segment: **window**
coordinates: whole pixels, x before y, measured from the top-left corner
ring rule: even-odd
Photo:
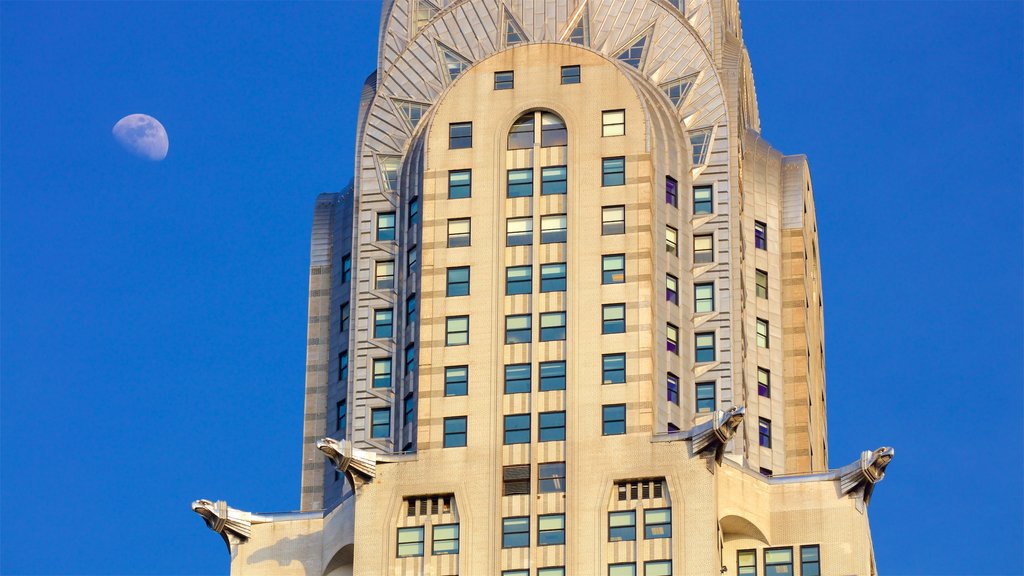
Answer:
[[[716,403],[715,398],[715,382],[696,383],[696,409],[697,413],[714,412]]]
[[[800,546],[801,576],[820,576],[821,572],[820,567],[820,550],[818,545]]]
[[[415,406],[414,395],[410,392],[404,397],[404,424],[413,424],[415,412]]]
[[[468,366],[454,366],[445,368],[445,375],[444,396],[460,396],[467,395],[468,391]]]
[[[449,148],[452,149],[472,148],[472,122],[464,122],[462,123],[449,123]]]
[[[764,418],[759,418],[759,446],[767,448],[771,448],[771,421]]]
[[[621,136],[625,134],[625,110],[611,110],[602,112],[602,136],[606,137],[617,136]]]
[[[528,313],[524,315],[512,315],[506,316],[506,329],[505,344],[528,343],[532,340],[532,326],[531,317]]]
[[[756,220],[754,225],[755,239],[755,249],[767,250],[767,225],[764,223]]]
[[[525,169],[513,169],[507,171],[507,195],[509,198],[520,197],[529,197],[533,195],[533,168],[527,168]]]
[[[566,339],[566,312],[540,313],[540,341],[558,341]]]
[[[764,576],[789,576],[793,574],[793,551],[791,547],[784,548],[764,549]]]
[[[417,304],[416,295],[415,294],[408,296],[406,303],[406,324],[410,325],[414,323],[417,317]]]
[[[540,268],[541,273],[540,292],[566,291],[566,263],[552,263],[550,264],[542,264]]]
[[[421,525],[420,527],[398,528],[397,539],[397,557],[419,557],[424,555],[424,529]]]
[[[767,321],[759,318],[756,321],[756,342],[758,347],[763,348],[769,348],[769,325]]]
[[[608,304],[602,306],[602,334],[625,333],[625,304]]]
[[[608,235],[625,234],[625,206],[607,206],[602,208],[602,235]]]
[[[650,539],[671,538],[671,508],[662,508],[660,509],[648,509],[644,510],[644,525],[645,539]]]
[[[447,269],[447,275],[446,296],[451,297],[464,296],[470,293],[470,267],[454,267]]]
[[[467,218],[463,219],[448,219],[448,228],[447,247],[452,248],[470,246],[470,238],[471,226],[470,219]]]
[[[514,71],[502,71],[494,73],[494,90],[508,90],[514,87]]]
[[[501,576],[530,576],[530,572],[527,568],[527,570],[507,570],[501,572]]]
[[[695,167],[705,164],[710,147],[712,132],[710,128],[691,132],[690,136],[690,140],[692,151],[692,162]]]
[[[537,576],[565,576],[565,571],[564,567],[545,567],[543,568],[538,568],[537,572]]]
[[[658,561],[649,561],[644,563],[644,576],[671,576],[672,572],[671,570],[672,566],[671,560],[660,560]]]
[[[602,356],[602,380],[603,384],[610,384],[625,383],[626,379],[626,358],[625,354],[620,353],[618,354],[606,354]]]
[[[528,265],[526,266],[514,266],[506,268],[506,295],[530,294],[532,291],[532,267]]]
[[[565,462],[553,462],[551,463],[542,463],[538,465],[538,493],[556,493],[565,492]]]
[[[392,383],[392,360],[389,356],[388,358],[378,358],[373,360],[372,371],[372,388],[390,388]]]
[[[538,526],[537,545],[540,546],[565,544],[565,521],[564,514],[549,514],[538,516]]]
[[[375,285],[376,289],[392,289],[394,286],[394,261],[384,261],[382,262],[377,262],[375,268]]]
[[[407,253],[407,274],[411,275],[417,270],[418,264],[418,254],[417,247],[413,246]]]
[[[379,309],[374,311],[374,321],[373,338],[391,338],[393,331],[393,309]]]
[[[695,335],[695,361],[699,363],[715,361],[716,354],[715,347],[715,336],[713,332],[707,333],[699,333]]]
[[[381,213],[377,214],[377,232],[376,239],[379,241],[391,241],[395,239],[395,213],[391,212],[389,213]]]
[[[471,197],[472,179],[472,175],[471,170],[466,169],[462,170],[453,170],[448,172],[448,199],[462,199]]]
[[[678,406],[680,402],[679,387],[679,380],[678,376],[672,373],[667,373],[667,400]]]
[[[624,403],[616,405],[607,405],[602,407],[602,411],[603,435],[621,435],[626,433],[626,411]]]
[[[565,441],[565,411],[557,411],[555,412],[543,412],[539,414],[539,442],[558,441]]]
[[[674,207],[678,206],[678,181],[669,176],[666,176],[666,182],[665,186],[666,196],[666,203]]]
[[[446,346],[455,346],[468,345],[469,341],[469,320],[468,316],[446,317]]]
[[[503,466],[503,496],[513,495],[529,494],[530,488],[530,465],[525,465]]]
[[[715,307],[714,296],[714,283],[703,283],[694,285],[695,309],[695,313],[705,313],[714,311]]]
[[[769,477],[773,476],[773,472],[770,468],[760,467],[759,469],[759,473],[764,476]]]
[[[342,284],[349,282],[351,278],[351,256],[347,254],[342,257],[342,271],[341,280]]]
[[[602,161],[602,186],[620,186],[625,184],[625,178],[624,173],[625,165],[625,161],[624,157],[614,157],[612,158],[604,158]]]
[[[608,522],[609,528],[609,542],[628,541],[636,541],[636,514],[634,510],[627,511],[609,512],[609,518]]]
[[[608,570],[608,576],[636,576],[636,565],[633,563],[618,563],[616,564],[610,564]]]
[[[416,366],[415,349],[415,344],[409,344],[405,350],[405,369],[406,373],[410,373],[414,370]]]
[[[678,327],[668,322],[666,332],[666,347],[667,351],[677,354],[679,353],[679,332]]]
[[[390,418],[391,414],[389,408],[376,408],[371,410],[371,438],[388,438],[390,434]]]
[[[737,558],[738,576],[757,576],[756,550],[739,550],[737,553]]]
[[[557,243],[566,242],[567,232],[567,218],[565,214],[556,214],[554,215],[546,215],[541,217],[541,243]]]
[[[761,298],[768,298],[768,277],[767,272],[760,270],[756,270],[755,273],[756,297]]]
[[[567,170],[565,165],[557,166],[542,167],[541,171],[542,181],[541,195],[563,194],[567,194]]]
[[[350,307],[349,303],[343,303],[340,308],[339,319],[340,331],[343,332],[347,331],[349,327],[350,317]]]
[[[702,235],[700,236],[694,236],[693,243],[693,260],[695,264],[709,263],[714,262],[713,245],[713,235]]]
[[[531,368],[530,364],[514,364],[505,366],[505,394],[522,393],[527,393],[531,391]]]
[[[408,226],[412,226],[419,222],[419,197],[414,197],[409,201],[408,220]]]
[[[554,361],[552,362],[542,362],[539,366],[539,390],[542,391],[564,390],[566,385],[566,363],[563,361]]]
[[[694,215],[710,214],[713,212],[712,195],[712,186],[695,186],[693,189],[693,211]]]
[[[679,299],[678,288],[678,278],[671,274],[666,275],[666,300],[674,304],[678,304]]]
[[[548,112],[541,113],[541,147],[550,147],[565,146],[567,143],[567,131],[563,120],[555,114]]]
[[[602,284],[616,284],[625,282],[625,254],[617,254],[615,255],[608,255],[602,256]]]
[[[529,516],[522,517],[517,517],[503,518],[502,525],[502,548],[529,547]]]
[[[433,555],[459,554],[459,524],[448,524],[446,525],[435,525],[433,528],[432,544],[433,548]]]
[[[507,231],[506,240],[507,246],[520,246],[532,244],[533,239],[532,235],[533,221],[531,217],[523,218],[507,218]]]
[[[678,233],[677,229],[671,226],[666,226],[666,251],[674,256],[678,254]]]
[[[526,443],[530,443],[530,414],[518,414],[514,415],[508,415],[504,416],[504,444],[506,445]]]
[[[576,84],[580,83],[580,66],[576,65],[570,66],[561,66],[561,84]]]
[[[342,400],[336,403],[336,431],[345,431],[347,422],[347,404],[345,400]]]
[[[523,115],[514,123],[509,132],[507,146],[508,150],[525,149],[531,149],[534,145],[534,131],[535,123],[533,111]]]
[[[467,443],[467,417],[455,417],[445,418],[443,423],[444,431],[443,448],[459,447],[465,447]]]
[[[758,395],[766,398],[770,398],[770,373],[769,371],[759,367],[757,371]]]

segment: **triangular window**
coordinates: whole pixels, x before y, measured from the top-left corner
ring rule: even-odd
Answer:
[[[566,41],[584,46],[589,46],[589,19],[588,9],[585,5],[582,11],[580,11],[580,15],[565,37]]]
[[[389,191],[394,192],[398,191],[399,170],[401,158],[397,156],[378,156],[378,163],[384,187]]]
[[[627,48],[616,55],[616,58],[638,69],[642,68],[645,50],[648,42],[648,34],[645,33],[639,37]]]
[[[675,107],[677,108],[685,101],[697,78],[697,74],[693,74],[683,78],[677,79],[661,85],[662,89]]]
[[[438,45],[445,73],[449,81],[454,81],[464,71],[471,65],[470,61],[451,49],[439,43]]]
[[[411,28],[412,35],[416,33],[439,13],[440,9],[435,5],[427,0],[415,0],[415,6],[413,14],[413,24]]]
[[[429,109],[429,105],[413,102],[395,100],[396,106],[403,117],[407,122],[411,129],[415,129],[419,122]]]
[[[692,159],[692,166],[695,167],[703,166],[706,162],[711,142],[711,136],[712,132],[711,128],[704,129],[690,132],[690,140],[693,154]]]
[[[506,9],[504,10],[505,26],[505,46],[512,46],[516,44],[527,42],[527,38],[525,33],[519,24],[510,12]]]

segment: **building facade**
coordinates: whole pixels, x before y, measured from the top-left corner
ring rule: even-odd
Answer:
[[[353,185],[341,194],[323,194],[314,206],[300,512],[258,515],[201,499],[192,506],[229,544],[232,574],[395,574],[539,576],[590,575],[626,576],[875,574],[866,503],[892,456],[890,447],[864,452],[851,465],[829,469],[825,401],[823,315],[813,191],[806,157],[781,155],[761,137],[751,65],[743,44],[737,0],[450,0],[384,0],[378,67],[364,85],[359,114]]]

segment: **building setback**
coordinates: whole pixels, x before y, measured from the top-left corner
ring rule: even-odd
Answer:
[[[736,0],[452,0],[384,0],[378,67],[363,86],[357,132],[354,182],[344,193],[320,195],[315,205],[312,238],[300,512],[254,514],[202,499],[192,506],[229,545],[232,574],[615,576],[876,574],[866,505],[893,454],[891,447],[865,452],[844,468],[828,468],[822,295],[812,186],[806,157],[782,155],[761,138],[756,96]]]

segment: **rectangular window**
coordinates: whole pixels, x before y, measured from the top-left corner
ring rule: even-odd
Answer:
[[[678,278],[671,274],[667,274],[666,279],[666,301],[678,305],[679,298],[678,289]]]
[[[737,558],[738,576],[757,576],[756,550],[739,550],[737,553]]]
[[[709,186],[695,186],[693,189],[693,211],[694,215],[713,214],[712,193],[713,188]]]
[[[540,314],[540,342],[565,340],[566,336],[566,312],[550,312]]]
[[[532,266],[527,265],[525,266],[512,266],[506,268],[506,295],[530,294],[532,291]]]
[[[467,417],[455,417],[445,418],[443,422],[444,431],[443,448],[461,447],[465,447],[467,443]]]
[[[469,341],[469,320],[468,316],[455,316],[446,318],[446,346],[455,346],[468,345]]]
[[[695,361],[698,363],[711,362],[715,361],[716,356],[715,343],[715,335],[712,331],[707,333],[699,333],[695,335]]]
[[[669,176],[666,176],[666,182],[665,186],[666,196],[666,203],[674,207],[678,206],[678,181]]]
[[[513,415],[504,415],[504,445],[530,443],[530,414],[517,414]]]
[[[520,197],[529,197],[533,195],[533,168],[527,168],[525,169],[516,169],[508,170],[507,175],[507,197],[511,198]]]
[[[558,441],[565,441],[565,411],[556,411],[554,412],[541,412],[539,415],[539,442]]]
[[[408,296],[406,303],[406,324],[410,325],[414,323],[417,317],[417,304],[416,295],[415,294]]]
[[[342,400],[336,403],[336,431],[346,431],[347,417],[347,404],[345,400]]]
[[[756,220],[754,225],[755,239],[755,249],[767,250],[767,225],[764,223]]]
[[[502,525],[502,548],[529,547],[529,516],[517,517],[503,518]]]
[[[461,123],[449,123],[449,148],[452,149],[472,148],[472,122],[463,122]]]
[[[408,221],[408,226],[412,226],[419,222],[419,210],[420,206],[418,197],[414,197],[409,200]]]
[[[769,348],[769,326],[768,321],[758,318],[756,321],[756,342],[758,347],[763,348]]]
[[[602,284],[616,284],[625,282],[625,254],[616,254],[614,255],[606,255],[602,256]]]
[[[394,286],[394,261],[382,261],[375,264],[375,289],[392,289]]]
[[[625,134],[625,110],[610,110],[602,112],[602,136],[606,137],[617,136],[621,136]]]
[[[393,309],[379,309],[374,311],[374,321],[373,338],[391,338],[393,333]]]
[[[411,373],[415,369],[416,365],[415,348],[415,344],[409,344],[405,350],[405,369],[406,373]]]
[[[537,546],[556,545],[565,544],[565,521],[564,514],[549,514],[538,516],[538,525]]]
[[[616,235],[625,233],[625,206],[606,206],[602,208],[602,235]]]
[[[342,271],[341,280],[342,284],[348,283],[351,278],[351,256],[347,254],[342,257]]]
[[[714,412],[716,405],[715,382],[696,383],[696,413]]]
[[[759,446],[767,448],[771,448],[771,422],[769,419],[759,418]]]
[[[529,494],[530,484],[530,465],[525,465],[503,466],[503,496],[513,495]]]
[[[395,239],[395,215],[394,211],[389,213],[377,213],[377,232],[376,239],[379,241],[391,241]]]
[[[544,567],[537,569],[537,576],[565,576],[565,567]]]
[[[659,509],[648,509],[644,510],[644,525],[645,539],[651,539],[670,538],[672,533],[671,528],[671,508],[661,508]]]
[[[624,157],[614,157],[612,158],[604,158],[602,161],[602,186],[622,186],[625,182],[625,177],[624,173],[625,167],[625,161]]]
[[[820,576],[821,572],[820,567],[820,549],[818,545],[800,546],[801,576]]]
[[[768,277],[767,272],[760,270],[756,270],[755,273],[756,297],[761,298],[768,298]]]
[[[602,306],[602,334],[625,333],[625,304],[607,304]]]
[[[608,542],[629,541],[636,541],[636,513],[632,510],[624,511],[609,512],[608,525],[609,537]]]
[[[388,438],[390,435],[390,421],[391,415],[390,408],[377,408],[371,410],[371,438]]]
[[[513,364],[505,366],[505,386],[504,390],[506,394],[521,393],[529,393],[531,390],[531,364]]]
[[[472,179],[471,170],[465,169],[463,170],[451,170],[448,174],[448,199],[462,199],[471,197]]]
[[[602,384],[612,384],[625,383],[626,379],[626,355],[622,353],[616,354],[606,354],[602,356]]]
[[[506,242],[507,246],[516,246],[531,245],[533,240],[532,232],[533,230],[533,220],[530,216],[523,218],[507,218],[507,227]]]
[[[523,315],[512,315],[506,316],[506,325],[505,344],[530,343],[532,339],[532,323],[530,314]]]
[[[666,226],[666,251],[674,256],[678,255],[678,233],[677,229],[671,226]]]
[[[459,524],[448,524],[446,525],[436,525],[433,527],[432,544],[432,555],[438,555],[459,554]]]
[[[668,322],[666,332],[666,350],[675,354],[679,354],[679,332],[678,327]]]
[[[636,567],[635,563],[617,563],[615,564],[610,564],[608,570],[608,576],[636,576]]]
[[[514,71],[502,71],[494,73],[494,90],[509,90],[514,88]]]
[[[404,423],[408,425],[413,423],[415,414],[415,402],[413,393],[409,392],[404,399]]]
[[[693,243],[693,260],[695,264],[714,263],[713,242],[713,235],[702,235],[700,236],[694,236]]]
[[[680,401],[679,386],[679,377],[672,373],[667,373],[667,400],[675,405],[679,405]]]
[[[470,246],[471,222],[467,217],[463,219],[448,219],[448,225],[447,246],[449,248]]]
[[[552,263],[550,264],[542,264],[540,268],[541,275],[540,292],[553,292],[566,290],[566,263]]]
[[[407,274],[411,275],[417,270],[418,266],[418,251],[416,245],[407,251]]]
[[[541,217],[541,243],[559,243],[566,242],[567,234],[567,216],[564,214],[556,214],[554,215],[546,215]]]
[[[539,364],[539,390],[542,391],[564,390],[566,386],[566,365],[565,361],[554,361],[552,362],[543,362]]]
[[[769,371],[759,367],[757,370],[758,394],[760,397],[770,398],[770,373]]]
[[[455,267],[447,269],[447,273],[446,296],[450,297],[465,296],[470,293],[470,268],[468,267]]]
[[[644,576],[672,576],[672,564],[671,560],[659,560],[657,561],[649,561],[644,563]]]
[[[424,555],[424,527],[418,527],[398,528],[397,539],[397,557],[401,558],[406,557],[420,557]]]
[[[463,396],[468,394],[468,366],[454,366],[445,368],[445,375],[444,396]]]
[[[388,358],[378,358],[373,360],[372,370],[373,374],[372,379],[372,388],[390,388],[392,383],[392,360],[389,356]]]
[[[507,570],[501,572],[501,576],[530,576],[530,570]]]
[[[714,311],[715,307],[714,296],[714,283],[705,283],[694,285],[695,309],[695,313],[706,313]]]
[[[343,332],[347,331],[349,327],[350,317],[350,307],[349,303],[343,303],[340,308],[339,319],[340,331]]]
[[[764,550],[764,576],[791,576],[793,573],[793,550],[790,546],[786,548],[773,548]]]
[[[576,84],[580,83],[580,66],[576,65],[569,66],[561,66],[561,84]]]
[[[538,493],[565,493],[565,462],[553,462],[551,463],[541,463],[538,467]]]
[[[621,435],[626,433],[626,409],[624,404],[606,405],[602,407],[602,435]]]
[[[542,180],[541,195],[567,194],[567,168],[564,166],[556,166],[542,167],[541,172]]]

